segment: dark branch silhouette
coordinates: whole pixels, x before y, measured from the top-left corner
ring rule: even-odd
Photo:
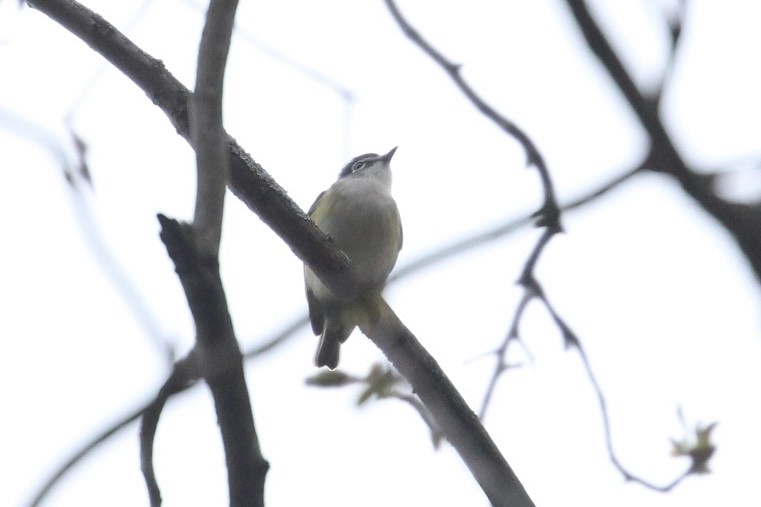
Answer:
[[[701,174],[689,167],[678,152],[659,116],[657,104],[642,94],[637,88],[632,79],[591,14],[583,0],[565,0],[571,11],[591,52],[595,55],[621,91],[642,125],[649,137],[652,163],[648,169],[671,176],[680,184],[685,193],[691,197],[700,207],[724,226],[734,239],[752,267],[757,283],[761,281],[761,200],[751,204],[733,203],[722,198],[715,192],[713,176]]]
[[[161,505],[161,495],[152,465],[153,443],[156,429],[163,406],[170,393],[201,375],[210,388],[221,433],[228,474],[229,504],[234,507],[264,506],[264,481],[269,465],[262,455],[254,425],[252,409],[244,374],[242,356],[234,332],[219,271],[218,253],[222,230],[225,191],[229,173],[229,159],[222,119],[222,102],[224,75],[238,0],[212,0],[209,6],[198,52],[196,87],[189,104],[189,127],[197,164],[196,206],[192,225],[184,225],[160,215],[161,238],[174,265],[187,299],[195,325],[196,343],[187,360],[179,363],[152,406],[144,415],[141,436],[141,465],[153,507]]]

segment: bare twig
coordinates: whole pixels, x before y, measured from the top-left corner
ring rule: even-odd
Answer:
[[[494,370],[490,378],[479,413],[479,419],[484,420],[498,381],[502,374],[510,368],[506,360],[506,356],[509,345],[511,342],[520,338],[519,331],[519,325],[526,307],[533,297],[532,293],[525,289],[514,314],[510,330],[501,345],[494,352],[497,359]]]
[[[388,280],[390,284],[412,273],[448,259],[468,250],[481,246],[489,242],[517,231],[521,228],[531,224],[534,214],[527,213],[522,216],[507,221],[493,228],[455,241],[417,259],[395,270]],[[604,182],[597,187],[582,194],[561,207],[561,213],[575,210],[591,202],[604,195],[643,171],[645,165],[639,165],[624,172]]]
[[[141,411],[140,447],[141,469],[148,489],[150,502],[153,507],[161,506],[161,496],[153,465],[153,443],[160,416],[164,406],[169,397],[186,389],[197,381],[202,375],[192,353],[186,357],[176,362],[170,376],[159,391],[155,399]]]
[[[37,507],[41,505],[53,489],[67,473],[74,469],[77,464],[98,447],[120,431],[139,419],[147,408],[153,404],[153,399],[130,412],[97,434],[88,442],[75,452],[64,462],[60,464],[57,468],[42,484],[27,504],[31,507]]]
[[[612,430],[606,401],[599,383],[595,376],[587,356],[577,337],[574,336],[574,345],[578,352],[586,373],[597,397],[603,424],[607,452],[610,460],[614,466],[623,476],[625,480],[635,482],[649,489],[661,492],[667,492],[671,490],[685,479],[692,472],[689,468],[679,475],[669,483],[664,485],[658,485],[648,481],[630,472],[622,463],[616,454],[613,447],[612,436]],[[554,309],[545,300],[545,305],[550,312],[555,315]],[[566,325],[566,329],[570,330]]]
[[[661,79],[655,92],[653,99],[659,108],[662,102],[663,95],[663,91],[668,88],[672,78],[681,45],[682,35],[687,12],[687,0],[679,0],[676,14],[670,17],[668,17],[666,21],[668,25],[671,42],[671,46]]]
[[[536,167],[539,173],[544,191],[544,202],[537,213],[538,219],[537,226],[546,226],[558,232],[562,231],[559,208],[555,195],[553,184],[548,170],[541,154],[531,139],[519,126],[497,111],[479,96],[462,76],[460,66],[450,61],[430,44],[403,16],[393,0],[384,0],[395,20],[405,35],[441,67],[477,109],[509,135],[516,139],[522,146],[525,152],[527,165]]]
[[[612,438],[612,429],[607,404],[600,385],[594,373],[585,351],[578,337],[567,323],[559,314],[549,300],[541,287],[537,285],[536,297],[541,301],[561,332],[566,349],[573,349],[577,350],[586,374],[598,400],[603,426],[607,453],[611,462],[618,471],[624,476],[625,480],[635,482],[650,489],[661,492],[669,492],[693,471],[689,468],[666,485],[658,485],[648,481],[632,473],[624,466],[614,450]]]

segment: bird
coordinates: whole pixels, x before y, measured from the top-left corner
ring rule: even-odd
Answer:
[[[397,146],[384,155],[369,153],[354,157],[340,172],[338,178],[328,189],[321,192],[307,213],[323,233],[350,259],[357,285],[357,298],[351,301],[341,300],[321,281],[308,265],[304,264],[304,274],[310,322],[314,334],[320,337],[314,360],[317,367],[325,366],[332,370],[338,367],[340,345],[346,341],[358,323],[358,316],[352,303],[361,297],[376,291],[380,293],[397,260],[403,241],[402,223],[397,205],[391,194],[392,173],[389,166]]]

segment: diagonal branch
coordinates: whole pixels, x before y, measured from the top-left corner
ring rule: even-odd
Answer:
[[[359,323],[360,329],[380,347],[393,365],[407,380],[426,407],[431,413],[446,439],[454,446],[469,468],[494,507],[533,507],[533,503],[517,477],[476,416],[451,383],[434,359],[430,357],[414,335],[403,324],[384,300],[378,295],[368,301],[364,301],[366,320]]]

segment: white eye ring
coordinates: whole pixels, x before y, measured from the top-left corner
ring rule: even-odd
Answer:
[[[352,170],[353,172],[361,169],[365,166],[365,162],[363,161],[358,161],[353,165]]]

